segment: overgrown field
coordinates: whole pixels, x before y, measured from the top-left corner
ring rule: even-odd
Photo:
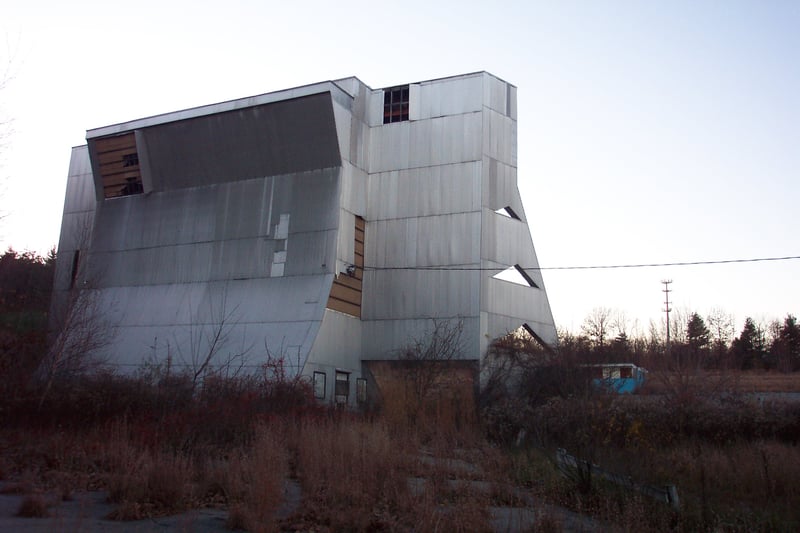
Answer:
[[[556,396],[535,405],[497,399],[483,402],[480,420],[469,422],[445,408],[414,409],[415,417],[403,416],[401,404],[381,412],[349,413],[321,407],[312,401],[309,389],[299,382],[271,382],[255,379],[209,379],[199,388],[180,378],[153,380],[105,375],[59,383],[43,400],[33,391],[3,400],[0,410],[0,477],[6,490],[28,495],[20,514],[39,515],[48,512],[39,495],[44,491],[58,491],[66,499],[79,490],[105,489],[117,507],[111,519],[127,520],[164,515],[204,506],[227,508],[230,528],[252,531],[304,530],[327,531],[491,531],[491,506],[531,506],[531,501],[550,502],[596,518],[600,527],[631,531],[794,531],[800,529],[800,404],[755,404],[734,396],[725,400],[625,397],[596,394]],[[557,447],[644,484],[676,484],[681,500],[680,510],[602,482],[582,484],[561,476],[551,460]],[[300,506],[280,514],[287,478],[302,487]],[[540,510],[532,531],[560,531],[564,525],[558,515]]]

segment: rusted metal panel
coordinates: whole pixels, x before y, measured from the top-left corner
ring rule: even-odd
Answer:
[[[341,158],[330,94],[319,94],[296,99],[229,111],[224,113],[157,125],[142,131],[146,143],[154,190],[168,190],[241,180],[266,176],[281,175],[341,166]]]

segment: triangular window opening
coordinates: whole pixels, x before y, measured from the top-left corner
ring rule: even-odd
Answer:
[[[540,288],[538,286],[522,267],[518,265],[514,265],[493,276],[493,278],[511,282],[519,285],[537,288]]]
[[[522,220],[510,206],[507,206],[496,210],[494,212],[503,216],[517,220]]]

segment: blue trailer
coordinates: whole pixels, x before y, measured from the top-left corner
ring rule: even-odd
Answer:
[[[622,394],[635,392],[643,386],[646,378],[647,370],[631,363],[604,363],[587,365],[585,366],[591,370],[592,378],[592,382],[595,387],[608,391]]]

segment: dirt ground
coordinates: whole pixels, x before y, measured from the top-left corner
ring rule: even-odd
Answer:
[[[181,532],[215,533],[229,532],[225,525],[227,512],[216,509],[200,509],[177,515],[153,519],[125,522],[108,520],[106,516],[114,509],[114,505],[107,503],[107,493],[98,491],[75,493],[70,501],[62,501],[53,495],[43,495],[49,501],[48,516],[40,518],[25,518],[15,516],[25,496],[18,494],[0,494],[0,531],[11,532],[49,533],[68,532],[106,533],[121,532],[141,533],[158,531]]]

